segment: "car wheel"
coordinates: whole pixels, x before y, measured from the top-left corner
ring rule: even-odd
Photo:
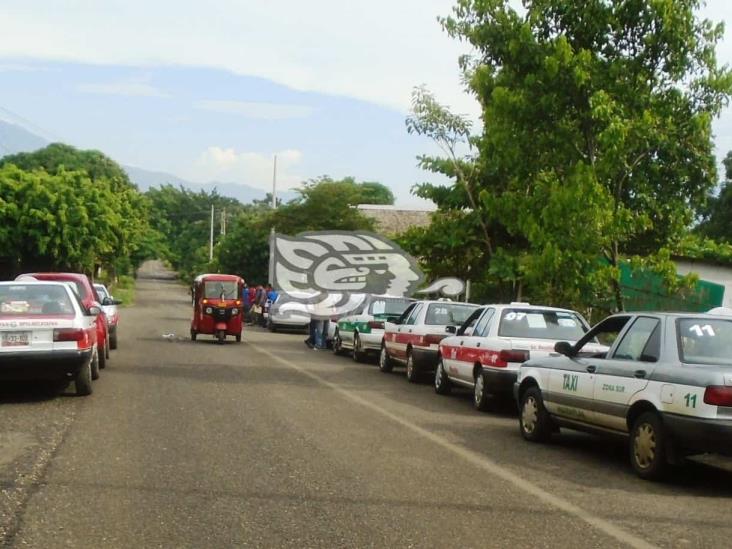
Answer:
[[[389,356],[385,345],[383,343],[382,345],[379,357],[379,368],[381,372],[388,373],[393,370],[393,361]]]
[[[107,359],[106,354],[104,351],[96,353],[98,354],[99,367],[102,369],[106,368]],[[106,347],[106,341],[105,343],[105,349]]]
[[[75,392],[77,396],[86,396],[92,394],[92,360],[89,360],[77,373],[74,379],[75,385]]]
[[[444,369],[443,361],[440,356],[437,366],[435,374],[434,387],[436,394],[446,395],[451,392],[452,385]]]
[[[341,355],[343,351],[342,346],[342,341],[341,339],[338,331],[336,331],[334,335],[333,341],[332,344],[332,350],[335,355]]]
[[[93,352],[93,356],[91,362],[91,376],[92,380],[97,380],[100,376],[99,360],[98,351],[95,349]]]
[[[489,411],[494,407],[495,399],[489,392],[486,382],[484,374],[480,371],[475,379],[474,390],[474,407],[479,411]]]
[[[663,424],[657,413],[653,412],[645,412],[639,416],[633,425],[630,438],[630,455],[631,463],[636,473],[643,479],[652,480],[662,479],[668,468],[666,456],[666,439]]]
[[[109,359],[110,357],[110,346],[109,333],[108,335],[105,342],[105,359]]]
[[[115,350],[118,348],[118,343],[116,331],[114,334],[110,336],[110,349]]]
[[[407,352],[406,369],[406,376],[408,381],[412,383],[418,383],[420,379],[421,372],[415,363],[411,350]]]
[[[361,345],[360,338],[358,334],[354,334],[354,338],[352,356],[353,360],[360,363],[365,361],[365,354],[362,349]]]
[[[521,398],[519,421],[520,432],[524,439],[534,442],[544,442],[549,440],[553,431],[553,423],[549,414],[544,405],[540,389],[537,387],[531,387],[524,392]]]
[[[197,332],[193,330],[190,331],[190,336],[192,341],[196,341],[197,336]]]

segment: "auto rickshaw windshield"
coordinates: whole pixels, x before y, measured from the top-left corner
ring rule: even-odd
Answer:
[[[204,297],[210,299],[218,299],[222,297],[223,292],[223,299],[237,299],[237,286],[236,282],[230,281],[207,281],[204,285]]]

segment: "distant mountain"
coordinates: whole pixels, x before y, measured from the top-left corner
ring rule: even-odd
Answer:
[[[137,185],[140,190],[144,191],[152,187],[157,187],[167,184],[184,187],[194,191],[204,190],[210,192],[216,189],[219,195],[234,198],[245,204],[257,200],[266,198],[267,191],[244,184],[229,182],[219,182],[197,183],[188,181],[168,173],[147,170],[142,168],[130,166],[123,166],[132,181]],[[290,190],[278,193],[278,198],[285,202],[293,199],[298,195]]]
[[[210,192],[215,188],[220,195],[236,199],[245,204],[265,198],[267,191],[242,184],[230,182],[211,182],[203,184],[188,181],[168,173],[153,171],[131,166],[122,166],[132,180],[142,192],[152,187],[158,187],[165,184],[180,186],[196,191],[202,190]],[[31,132],[20,126],[0,119],[0,157],[23,152],[31,152],[44,147],[49,144],[47,140]],[[294,198],[298,195],[292,191],[278,192],[278,198],[285,202]]]
[[[6,121],[0,120],[0,157],[14,154],[22,152],[30,152],[44,147],[48,144],[47,140],[19,126]]]

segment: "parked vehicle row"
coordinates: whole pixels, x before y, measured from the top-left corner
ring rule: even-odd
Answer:
[[[95,288],[86,275],[75,273],[30,273],[18,276],[15,281],[0,282],[0,378],[5,379],[60,381],[73,381],[77,395],[87,395],[92,393],[92,380],[97,379],[110,358],[110,321],[114,326],[114,346],[116,346],[118,316],[112,322],[102,307],[116,307],[119,303],[106,292],[103,296]]]
[[[524,439],[531,442],[545,442],[564,428],[627,439],[631,466],[642,479],[661,479],[673,464],[681,464],[687,456],[709,452],[732,456],[732,317],[724,314],[677,313],[628,313],[612,315],[592,328],[578,312],[567,309],[537,306],[527,303],[480,305],[447,301],[417,301],[385,296],[372,296],[359,313],[338,320],[333,348],[336,355],[349,351],[356,361],[363,360],[367,351],[379,349],[379,370],[389,373],[396,366],[404,366],[408,381],[415,382],[432,373],[435,393],[446,396],[454,388],[472,389],[475,409],[489,412],[500,400],[516,401],[519,412],[519,430]]]

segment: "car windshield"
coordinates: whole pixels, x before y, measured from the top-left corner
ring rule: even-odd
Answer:
[[[237,299],[237,286],[236,282],[230,281],[209,281],[204,283],[204,298],[215,299],[221,298],[222,292],[225,299]]]
[[[726,320],[695,318],[688,318],[678,320],[677,329],[681,358],[682,362],[697,364],[710,364],[732,366],[732,320]]]
[[[368,313],[372,315],[400,316],[412,302],[408,299],[394,298],[376,298],[369,305]]]
[[[105,286],[101,285],[96,285],[95,283],[94,287],[99,296],[99,298],[103,299],[109,297],[109,294]]]
[[[13,316],[37,316],[63,314],[74,314],[74,308],[66,290],[62,287],[53,285],[15,285],[0,285],[0,317]]]
[[[473,312],[477,306],[454,303],[434,303],[429,306],[425,318],[425,324],[430,325],[462,325]]]
[[[501,318],[498,335],[504,337],[577,341],[585,334],[586,327],[577,314],[569,311],[534,310],[524,309],[505,309]]]

